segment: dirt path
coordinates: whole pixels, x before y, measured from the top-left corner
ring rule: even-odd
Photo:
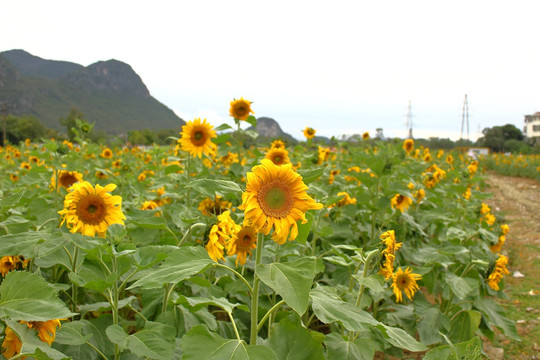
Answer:
[[[506,309],[508,317],[516,322],[516,327],[521,338],[521,342],[512,341],[498,336],[494,344],[488,344],[487,349],[496,351],[490,355],[490,359],[540,359],[540,303],[540,183],[532,179],[512,177],[491,173],[485,178],[488,185],[486,192],[494,194],[491,198],[485,201],[491,208],[496,217],[505,221],[510,227],[502,253],[509,257],[508,267],[510,274],[505,277],[505,293],[510,299],[498,301]],[[521,277],[516,271],[525,276]]]

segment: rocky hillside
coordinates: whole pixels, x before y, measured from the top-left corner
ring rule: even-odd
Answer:
[[[85,67],[81,65],[64,61],[45,60],[21,50],[12,50],[0,53],[0,106],[7,105],[8,113],[19,116],[33,115],[49,128],[64,130],[59,122],[59,118],[67,116],[73,107],[82,111],[88,121],[95,123],[95,129],[117,134],[136,129],[157,129],[177,128],[185,123],[171,110],[151,96],[143,81],[129,65],[117,60],[100,61]]]
[[[298,142],[290,134],[283,132],[278,122],[272,118],[264,117],[258,117],[257,120],[257,124],[256,128],[251,127],[247,130],[254,130],[262,137],[270,138],[275,139],[280,138],[288,141],[294,143]]]

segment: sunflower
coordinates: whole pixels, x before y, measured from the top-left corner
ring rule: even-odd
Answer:
[[[107,179],[108,177],[108,175],[102,171],[98,171],[100,170],[96,171],[95,176],[96,178],[101,179]]]
[[[33,328],[38,332],[38,336],[41,340],[41,341],[50,345],[54,342],[56,334],[57,327],[61,326],[60,319],[53,319],[55,320],[41,321],[32,321],[27,323],[28,327]]]
[[[230,201],[222,200],[222,196],[216,195],[214,199],[208,198],[205,199],[200,203],[198,208],[204,216],[220,215],[228,209],[232,207]]]
[[[182,126],[181,139],[179,140],[182,150],[189,152],[193,156],[201,158],[203,153],[208,156],[213,154],[217,151],[217,146],[210,139],[217,137],[216,133],[211,124],[207,123],[206,118],[201,122],[200,118],[197,118],[189,122]]]
[[[493,270],[489,276],[487,281],[490,288],[497,291],[499,290],[499,284],[505,274],[509,274],[509,272],[505,265],[508,263],[508,259],[505,255],[498,254],[499,256],[495,262],[495,266]]]
[[[10,328],[6,326],[5,331],[4,339],[1,347],[3,348],[2,355],[7,359],[11,358],[19,354],[22,348],[22,344],[16,333]]]
[[[294,240],[298,234],[297,220],[306,223],[305,212],[311,209],[320,209],[324,206],[312,199],[306,192],[308,188],[304,183],[301,176],[293,170],[291,164],[278,166],[268,159],[262,159],[261,164],[252,168],[252,172],[247,173],[246,191],[242,195],[242,204],[239,209],[244,210],[246,222],[250,223],[256,230],[268,235],[273,228],[272,239],[279,244]]]
[[[67,189],[75,183],[82,181],[84,175],[76,171],[72,171],[60,170],[58,178],[58,191],[62,187]],[[56,171],[51,178],[51,185],[54,190],[56,187]]]
[[[239,262],[243,266],[246,262],[247,254],[251,255],[251,250],[256,248],[257,237],[257,233],[253,227],[246,226],[239,227],[239,231],[237,231],[236,236],[230,238],[230,239],[227,243],[227,256],[237,255],[236,264],[237,266]]]
[[[391,206],[393,209],[397,209],[401,211],[402,213],[407,210],[412,203],[412,199],[406,196],[400,194],[396,194],[391,200]]]
[[[287,150],[283,148],[272,148],[266,153],[265,158],[271,160],[274,164],[279,166],[285,164],[290,163],[290,161]]]
[[[306,127],[303,131],[304,136],[308,139],[313,139],[315,135],[316,131],[315,129],[308,127]]]
[[[285,143],[280,139],[275,139],[271,144],[271,148],[285,148]]]
[[[496,253],[500,252],[506,240],[506,236],[504,235],[500,235],[498,238],[498,242],[494,245],[490,246],[490,250],[494,253]]]
[[[510,229],[508,225],[507,224],[503,224],[500,226],[501,230],[501,231],[503,235],[507,235]]]
[[[414,140],[412,139],[406,139],[403,144],[403,149],[408,153],[409,153],[413,150],[414,146]]]
[[[402,292],[404,292],[408,299],[411,300],[416,292],[419,288],[417,281],[422,279],[421,275],[412,273],[412,268],[411,270],[408,266],[404,272],[400,267],[398,270],[393,276],[393,281],[392,285],[393,291],[396,297],[396,302],[403,302]]]
[[[370,135],[369,132],[364,132],[362,135],[362,140],[364,140],[365,141],[370,139]]]
[[[230,211],[226,211],[218,217],[218,223],[212,226],[208,237],[208,241],[205,247],[210,258],[216,262],[219,260],[223,259],[224,252],[227,242],[231,241],[231,238],[236,237],[237,230],[241,227],[235,223],[230,216]]]
[[[144,201],[141,207],[139,208],[142,210],[153,210],[160,206],[159,205],[158,203],[152,200],[148,200],[150,201]]]
[[[380,238],[386,247],[382,252],[383,260],[379,273],[385,277],[385,280],[392,278],[394,274],[394,268],[395,252],[401,247],[402,243],[396,243],[394,230],[389,230],[380,235]]]
[[[242,120],[246,121],[248,118],[250,113],[255,114],[251,108],[251,102],[242,98],[238,99],[238,100],[234,99],[230,103],[230,116],[235,119]]]
[[[65,221],[71,233],[78,232],[87,236],[95,236],[96,233],[100,236],[104,237],[108,226],[112,224],[124,224],[125,217],[121,209],[122,198],[117,195],[108,194],[116,188],[116,184],[109,184],[104,187],[97,185],[95,187],[86,181],[73,184],[68,190],[70,192],[65,196],[64,205],[64,209],[58,212],[63,217],[62,225]]]
[[[101,152],[100,157],[108,159],[111,159],[113,157],[113,153],[111,149],[110,148],[106,148]]]
[[[424,189],[419,189],[413,193],[413,195],[415,198],[417,203],[419,203],[425,198],[426,194]]]
[[[343,197],[331,206],[328,207],[331,208],[335,205],[335,206],[340,207],[348,205],[353,205],[357,203],[357,199],[355,198],[351,198],[349,194],[346,192],[340,192],[336,195],[338,196],[342,196]]]
[[[16,182],[19,180],[19,176],[18,173],[11,173],[9,174],[11,181]]]
[[[11,271],[15,270],[18,266],[19,262],[20,264],[21,262],[18,256],[5,256],[1,258],[0,259],[0,274],[4,277]]]

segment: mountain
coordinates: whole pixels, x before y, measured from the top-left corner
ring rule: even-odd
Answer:
[[[246,130],[253,130],[257,132],[260,137],[272,139],[276,139],[280,138],[289,142],[290,143],[295,143],[298,141],[294,137],[287,133],[283,132],[278,122],[272,118],[266,117],[258,117],[257,120],[257,124],[256,128],[250,127]]]
[[[142,80],[129,65],[117,60],[99,61],[86,67],[66,61],[45,60],[21,50],[12,50],[0,53],[0,105],[6,105],[9,114],[20,116],[25,115],[33,115],[49,128],[65,131],[59,122],[60,117],[66,117],[74,106],[79,109],[88,121],[95,123],[95,129],[115,134],[124,133],[129,130],[148,129],[154,130],[176,128],[186,123],[173,113],[174,112],[152,97]]]

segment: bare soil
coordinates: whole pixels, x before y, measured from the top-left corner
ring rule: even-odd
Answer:
[[[540,183],[532,179],[513,177],[489,173],[486,179],[487,187],[486,192],[494,194],[486,202],[491,208],[495,216],[507,223],[510,227],[502,253],[509,257],[508,267],[510,274],[505,277],[505,293],[509,299],[503,299],[498,302],[506,309],[509,318],[515,321],[518,333],[522,339],[521,342],[505,339],[501,334],[493,343],[486,341],[484,346],[491,359],[540,359],[540,187]]]

